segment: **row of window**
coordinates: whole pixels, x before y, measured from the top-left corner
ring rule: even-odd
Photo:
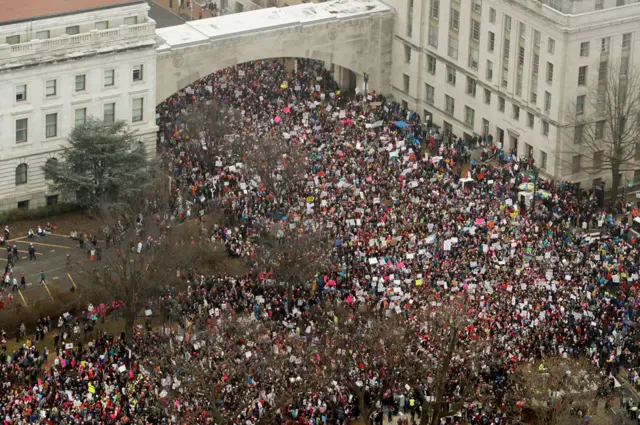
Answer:
[[[50,38],[51,34],[50,30],[42,30],[36,32],[34,39],[41,40],[45,40]],[[6,37],[6,44],[12,45],[22,43],[21,35],[12,35]],[[65,34],[70,35],[76,35],[80,33],[80,25],[73,25],[65,28]],[[109,21],[101,21],[95,23],[95,30],[104,30],[109,29]],[[137,15],[132,17],[128,17],[124,19],[124,25],[137,25]]]
[[[15,139],[16,143],[24,143],[29,141],[29,118],[20,118],[15,121]],[[58,137],[59,133],[58,123],[59,117],[58,113],[45,114],[45,139]],[[134,98],[132,102],[132,122],[139,122],[143,120],[144,116],[144,98]],[[113,123],[116,119],[116,103],[106,103],[103,107],[103,115],[102,119],[106,122]],[[74,126],[83,125],[87,119],[87,108],[79,108],[74,110]]]
[[[45,98],[49,98],[57,96],[59,91],[58,79],[45,80]],[[24,102],[28,100],[28,84],[17,84],[15,87],[15,102]],[[77,94],[87,90],[87,74],[81,74],[74,77],[74,90]],[[103,76],[103,86],[104,88],[115,86],[116,78],[116,72],[113,68],[109,70],[105,70]],[[134,65],[132,71],[132,81],[134,82],[143,81],[144,65]]]

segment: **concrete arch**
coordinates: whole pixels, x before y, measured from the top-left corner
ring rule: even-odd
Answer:
[[[390,84],[388,71],[391,67],[391,45],[393,29],[393,10],[376,0],[362,0],[347,13],[342,9],[337,13],[335,8],[342,5],[342,0],[335,1],[318,4],[306,4],[279,9],[272,8],[190,22],[184,25],[157,30],[157,35],[166,42],[158,48],[156,98],[158,103],[200,78],[222,69],[251,61],[275,58],[295,57],[314,59],[337,65],[355,72],[361,80],[365,72],[369,74],[369,88],[387,92]],[[240,19],[265,22],[254,24],[251,30],[242,29]],[[321,12],[328,14],[321,19],[301,18],[303,12],[322,16]],[[238,29],[234,32],[222,31],[227,26]],[[286,23],[271,23],[270,20],[286,21]],[[298,13],[292,18],[287,14]]]

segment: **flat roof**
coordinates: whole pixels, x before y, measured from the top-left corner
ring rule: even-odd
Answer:
[[[386,12],[394,10],[380,0],[333,0],[322,3],[309,3],[279,8],[267,8],[199,20],[190,21],[182,25],[157,29],[155,33],[165,41],[163,48],[178,47],[204,41],[250,33],[254,33],[263,30],[270,30],[294,25],[317,24],[321,22],[362,17],[375,13]]]
[[[0,7],[0,25],[46,18],[83,12],[100,9],[104,9],[127,5],[140,3],[145,0],[8,0],[3,2],[2,7]]]

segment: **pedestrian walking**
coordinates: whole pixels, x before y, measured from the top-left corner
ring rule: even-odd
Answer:
[[[40,285],[45,284],[46,286],[46,277],[44,271],[41,271],[40,280]]]
[[[29,255],[29,261],[33,260],[37,260],[36,257],[36,250],[32,243],[31,245],[30,243],[29,251],[28,249]]]

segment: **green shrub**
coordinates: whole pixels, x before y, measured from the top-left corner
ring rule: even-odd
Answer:
[[[51,217],[56,216],[75,211],[80,209],[77,205],[69,203],[60,203],[62,204],[49,205],[33,209],[16,209],[7,211],[0,213],[0,223],[6,224],[8,223],[20,221],[45,219]]]

